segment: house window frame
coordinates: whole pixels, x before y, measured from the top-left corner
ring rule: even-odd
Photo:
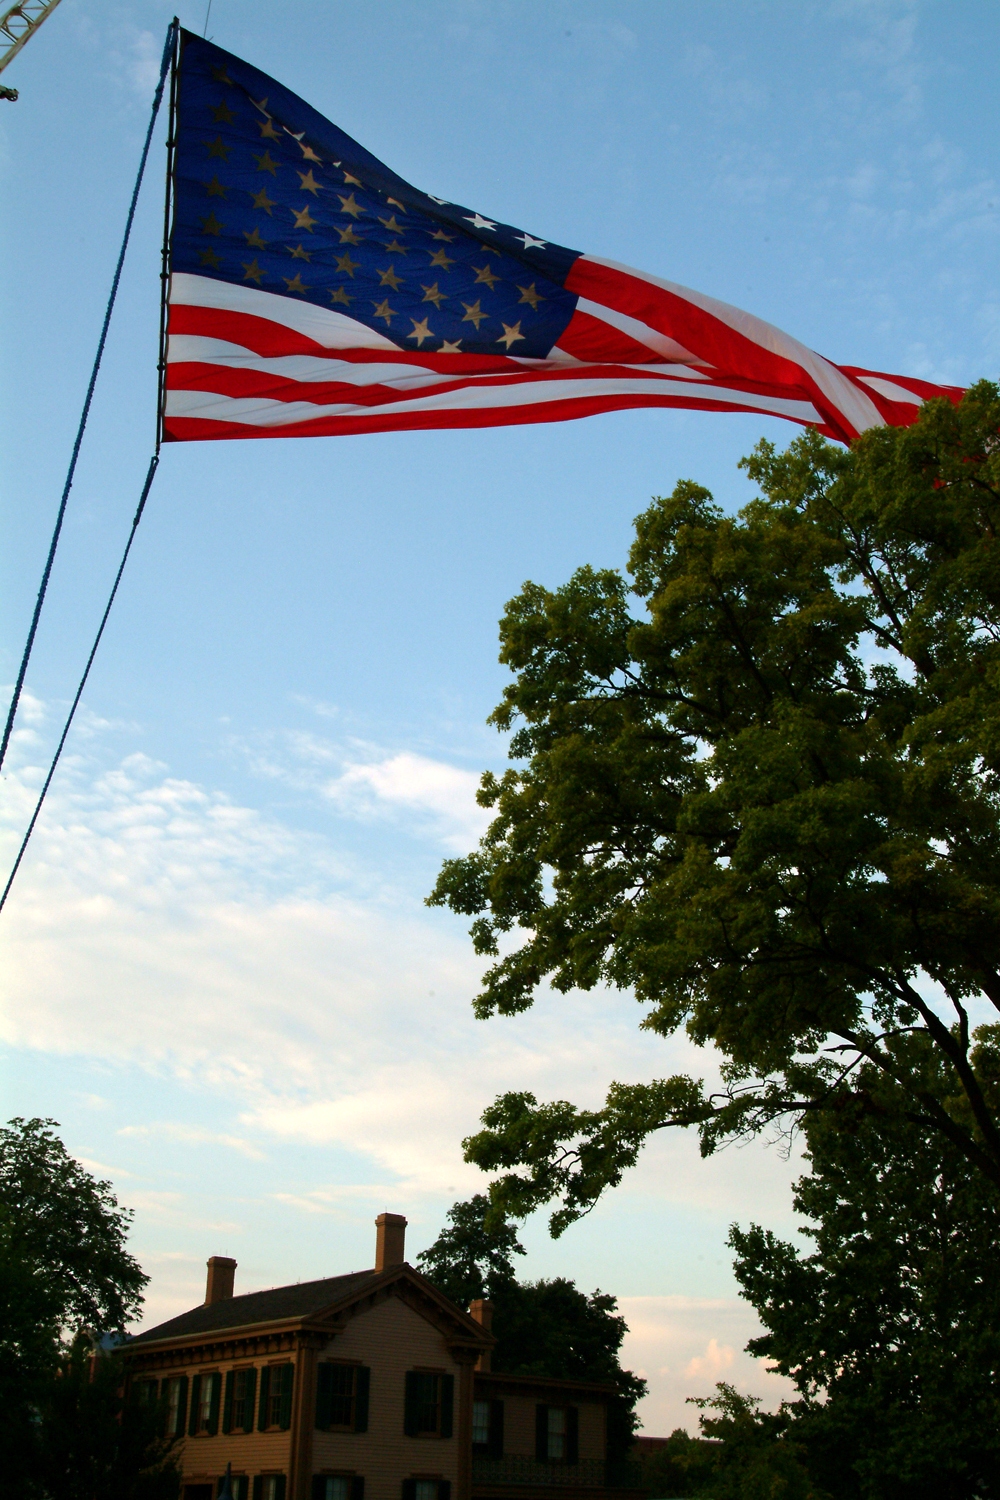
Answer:
[[[183,1374],[165,1377],[161,1384],[166,1387],[166,1392],[161,1398],[164,1402],[164,1432],[167,1437],[178,1438],[185,1436],[188,1416],[187,1407],[189,1384],[189,1376]],[[176,1392],[176,1400],[172,1399]]]
[[[212,1437],[217,1435],[223,1389],[223,1378],[220,1370],[216,1368],[197,1371],[197,1418],[191,1431],[191,1417],[195,1399],[194,1379],[189,1386],[189,1435],[197,1440]],[[212,1425],[212,1406],[216,1404],[216,1427],[214,1431]]]
[[[232,1367],[232,1383],[228,1410],[225,1414],[229,1433],[238,1433],[247,1434],[254,1430],[256,1414],[255,1410],[257,1389],[256,1376],[256,1366],[249,1364]],[[243,1403],[244,1408],[242,1421],[238,1424],[233,1420],[237,1402],[236,1389],[236,1382],[242,1378],[244,1383]]]
[[[342,1393],[333,1395],[332,1402],[347,1399],[348,1405],[348,1419],[343,1422],[332,1421],[322,1430],[333,1432],[354,1432],[357,1414],[358,1372],[361,1362],[332,1359],[324,1361],[341,1374],[346,1372],[350,1374],[350,1394],[345,1397]],[[344,1473],[339,1472],[329,1477],[351,1477]]]
[[[358,1472],[353,1470],[325,1468],[314,1473],[313,1480],[314,1488],[316,1480],[329,1481],[342,1480],[345,1486],[343,1500],[353,1500],[356,1482],[360,1477]]]
[[[472,1429],[472,1445],[474,1456],[485,1456],[489,1453],[492,1410],[492,1404],[490,1400],[473,1400]],[[485,1424],[477,1424],[477,1411],[481,1408],[485,1409]],[[477,1431],[486,1434],[481,1437],[477,1437]]]
[[[411,1366],[405,1373],[404,1430],[407,1436],[423,1440],[446,1440],[454,1437],[455,1376],[442,1367]],[[415,1382],[433,1381],[433,1404],[429,1395],[418,1396]],[[425,1424],[433,1405],[433,1426]]]
[[[579,1407],[575,1402],[565,1400],[555,1403],[542,1402],[536,1405],[536,1460],[553,1465],[573,1466],[579,1462]],[[562,1414],[562,1427],[559,1431],[554,1427],[553,1418],[557,1414]],[[553,1452],[553,1439],[557,1439],[562,1451],[558,1454]]]
[[[556,1405],[548,1404],[546,1412],[546,1462],[564,1463],[568,1462],[569,1432],[568,1407],[564,1405]],[[553,1424],[553,1418],[558,1416],[561,1420],[561,1425],[557,1430]],[[557,1440],[561,1450],[553,1453],[553,1439]]]

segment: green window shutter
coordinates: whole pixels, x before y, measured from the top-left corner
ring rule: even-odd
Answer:
[[[292,1399],[294,1372],[294,1366],[290,1363],[280,1367],[280,1388],[281,1396],[279,1425],[282,1430],[288,1430],[291,1425]],[[280,1495],[276,1500],[281,1500]]]
[[[202,1376],[196,1374],[191,1381],[190,1417],[188,1430],[189,1436],[196,1436]]]
[[[500,1399],[490,1401],[490,1415],[488,1449],[488,1457],[493,1458],[502,1458],[504,1450],[504,1401]]]
[[[416,1480],[411,1478],[409,1479],[404,1479],[402,1483],[402,1500],[416,1500]]]
[[[257,1474],[253,1479],[253,1487],[252,1492],[253,1496],[253,1500],[262,1500],[263,1492],[263,1476]]]
[[[568,1407],[566,1413],[566,1461],[570,1464],[576,1464],[578,1460],[578,1407]]]
[[[355,1376],[354,1421],[354,1431],[359,1433],[368,1431],[369,1411],[370,1379],[370,1367],[361,1366],[356,1369]],[[358,1500],[358,1496],[354,1496],[352,1500]]]
[[[319,1363],[317,1370],[315,1427],[324,1430],[330,1428],[332,1417],[332,1408],[333,1366],[327,1361]],[[314,1476],[319,1480],[323,1476]]]
[[[418,1432],[418,1374],[413,1371],[407,1371],[405,1377],[404,1433],[409,1436],[416,1436]],[[404,1481],[404,1500],[415,1500],[415,1489],[412,1496],[407,1496],[405,1492],[405,1484],[410,1481]]]
[[[276,1476],[275,1493],[274,1500],[285,1500],[286,1490],[286,1476],[284,1474]]]
[[[453,1434],[454,1379],[452,1375],[446,1374],[440,1377],[440,1437],[445,1438],[451,1438]]]
[[[226,1375],[222,1415],[222,1429],[224,1434],[228,1434],[231,1429],[231,1415],[234,1373],[231,1369]]]
[[[180,1394],[177,1399],[177,1431],[168,1435],[174,1437],[184,1437],[184,1425],[187,1421],[187,1376],[180,1376]]]
[[[252,1432],[254,1427],[255,1398],[257,1373],[256,1368],[252,1368],[247,1371],[247,1383],[244,1410],[244,1432]]]
[[[260,1380],[260,1391],[258,1411],[258,1431],[266,1431],[268,1424],[268,1408],[270,1391],[271,1367],[265,1366],[261,1369]]]
[[[208,1425],[208,1433],[216,1436],[219,1426],[219,1416],[222,1381],[221,1374],[216,1373],[207,1377],[210,1381],[210,1403]]]
[[[451,1481],[444,1479],[438,1482],[438,1500],[450,1500],[451,1492]]]
[[[365,1483],[364,1476],[356,1475],[352,1477],[351,1488],[351,1500],[364,1500],[364,1489]]]
[[[536,1461],[545,1462],[548,1458],[548,1406],[544,1404],[537,1404],[536,1409]]]
[[[317,1474],[312,1477],[311,1494],[312,1500],[325,1500],[326,1486],[325,1476]]]

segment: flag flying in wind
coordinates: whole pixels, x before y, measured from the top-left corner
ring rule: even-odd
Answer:
[[[930,396],[961,397],[958,388],[831,363],[775,327],[711,297],[605,259],[584,255],[412,187],[302,100],[261,72],[199,37],[182,31],[177,83],[168,334],[162,429],[167,440],[319,436],[406,429],[480,426],[562,420],[615,409],[654,406],[763,413],[807,424],[842,442],[875,425],[907,425]]]

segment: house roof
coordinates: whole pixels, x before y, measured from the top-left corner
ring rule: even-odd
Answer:
[[[403,1283],[438,1307],[462,1341],[488,1348],[497,1341],[465,1311],[453,1303],[420,1273],[405,1263],[380,1272],[375,1269],[260,1291],[205,1304],[145,1331],[128,1341],[128,1349],[269,1325],[294,1322],[317,1317],[361,1299],[369,1292]]]
[[[130,1346],[291,1319],[305,1318],[321,1312],[361,1291],[367,1282],[383,1282],[385,1275],[372,1269],[340,1276],[259,1291],[199,1306],[140,1334],[130,1341]]]

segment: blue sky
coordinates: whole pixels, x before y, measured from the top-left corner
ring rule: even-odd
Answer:
[[[472,795],[480,770],[503,764],[504,744],[484,723],[505,681],[496,659],[497,617],[525,578],[557,585],[579,564],[622,565],[636,513],[681,477],[697,478],[733,507],[751,493],[735,464],[762,434],[787,443],[791,426],[737,415],[635,412],[525,429],[168,447],[67,756],[1,925],[3,1109],[59,1118],[69,1147],[104,1170],[136,1213],[134,1246],[151,1274],[151,1321],[201,1299],[207,1255],[235,1254],[242,1290],[370,1264],[374,1215],[385,1207],[408,1214],[410,1256],[434,1237],[449,1203],[480,1186],[458,1144],[501,1088],[596,1103],[609,1081],[714,1069],[713,1058],[640,1034],[629,996],[548,996],[526,1017],[478,1024],[468,1010],[479,972],[460,920],[422,906],[442,857],[470,848],[483,824]],[[213,0],[209,36],[282,80],[415,184],[558,242],[626,262],[751,310],[838,361],[958,383],[998,374],[1000,307],[996,284],[1000,199],[995,78],[1000,12],[992,3],[817,3],[411,0],[365,7],[333,0]],[[3,76],[22,96],[0,107],[3,261],[1,682],[13,681],[103,311],[171,5],[67,0]],[[691,1421],[682,1402],[724,1377],[776,1399],[781,1388],[740,1351],[754,1324],[736,1294],[724,1241],[728,1222],[754,1219],[791,1233],[790,1164],[761,1144],[702,1163],[692,1140],[657,1141],[620,1191],[554,1245],[541,1222],[527,1225],[525,1275],[567,1274],[620,1295],[631,1325],[629,1356],[650,1378],[646,1431]],[[152,443],[164,128],[161,122],[11,760],[0,787],[5,858],[12,856],[115,569]],[[180,18],[201,32],[202,0]]]

